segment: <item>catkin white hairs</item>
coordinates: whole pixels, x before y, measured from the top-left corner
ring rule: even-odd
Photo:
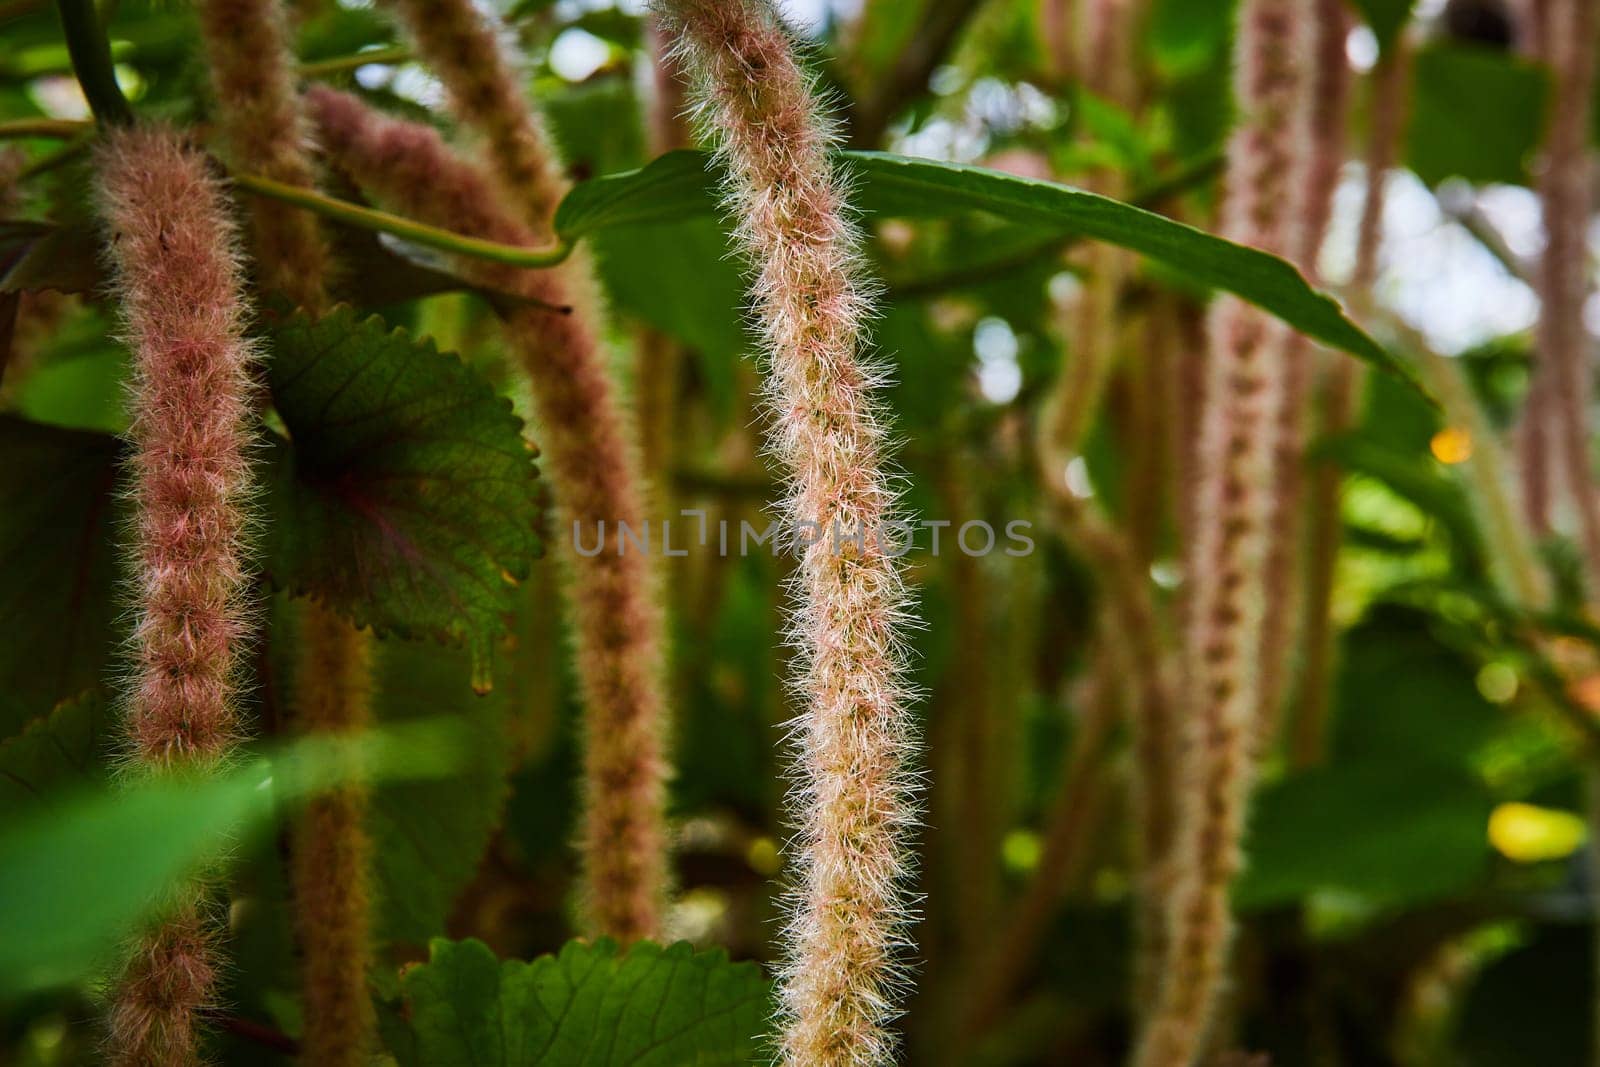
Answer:
[[[110,237],[110,258],[127,341],[134,354],[133,425],[134,572],[136,593],[135,668],[125,727],[133,766],[145,773],[205,772],[224,761],[236,742],[235,671],[247,627],[244,530],[252,478],[246,454],[250,412],[248,367],[254,353],[244,334],[245,310],[235,230],[221,189],[202,155],[164,127],[109,130],[97,153],[98,200]],[[179,1067],[200,1061],[201,1012],[213,1003],[218,976],[214,928],[204,913],[201,887],[182,888],[160,923],[137,941],[114,991],[109,1020],[108,1060],[131,1067]]]
[[[905,980],[899,962],[908,920],[906,832],[915,818],[902,630],[909,608],[895,560],[876,537],[895,517],[896,493],[885,467],[885,418],[872,394],[880,378],[863,353],[870,296],[861,278],[856,230],[846,215],[845,186],[827,153],[834,138],[810,78],[799,64],[779,17],[764,0],[671,0],[660,7],[694,82],[696,116],[729,173],[723,199],[754,270],[754,302],[765,346],[772,449],[791,474],[786,517],[823,535],[802,548],[791,627],[799,658],[797,688],[803,707],[794,725],[797,886],[787,927],[780,1002],[782,1059],[792,1065],[885,1064],[893,1058],[892,1021]]]
[[[1188,733],[1173,858],[1166,958],[1156,1002],[1133,1061],[1139,1067],[1187,1067],[1201,1058],[1233,941],[1228,889],[1241,864],[1240,840],[1251,785],[1262,679],[1259,668],[1276,457],[1287,328],[1236,298],[1220,297],[1211,308],[1198,459],[1191,601],[1185,643]],[[1297,35],[1310,21],[1310,0],[1245,0],[1238,18],[1235,91],[1240,117],[1228,147],[1222,227],[1224,236],[1281,255],[1291,251],[1300,185],[1294,131],[1301,86]]]

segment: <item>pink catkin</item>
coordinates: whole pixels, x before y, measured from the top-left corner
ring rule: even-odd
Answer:
[[[164,128],[109,131],[98,155],[99,203],[110,233],[110,254],[128,342],[135,355],[133,441],[137,614],[134,642],[136,666],[125,729],[134,764],[151,773],[211,768],[224,759],[236,740],[234,670],[246,629],[244,528],[251,478],[245,452],[250,414],[248,368],[254,352],[244,336],[245,309],[233,226],[222,192],[202,156]],[[163,1067],[198,1062],[198,1016],[214,999],[217,966],[197,890],[185,895],[161,925],[136,947],[118,986],[111,1012],[109,1057],[114,1063]]]
[[[693,76],[698,117],[729,171],[726,201],[739,240],[755,266],[754,296],[766,354],[771,448],[790,471],[789,520],[847,533],[882,530],[895,516],[895,491],[885,470],[884,420],[872,393],[879,376],[863,358],[864,322],[871,304],[859,274],[856,231],[845,215],[844,186],[827,154],[834,137],[777,14],[762,0],[676,0],[663,6],[664,24],[677,35],[685,67]],[[780,996],[780,1056],[798,1066],[884,1064],[894,1056],[893,1020],[905,978],[896,961],[908,938],[906,834],[916,815],[908,761],[913,741],[899,632],[910,607],[895,562],[868,533],[865,544],[839,546],[829,535],[802,549],[791,627],[799,654],[797,690],[805,706],[793,728],[798,758],[792,800],[798,825],[796,890],[788,924]]]
[[[307,151],[307,129],[295,89],[286,10],[278,0],[202,0],[197,7],[222,136],[231,162],[263,177],[306,188],[314,186],[314,173]],[[265,288],[285,293],[303,306],[318,309],[326,302],[323,290],[330,257],[313,216],[304,210],[262,197],[251,203],[253,245]]]
[[[1588,145],[1595,77],[1596,15],[1594,0],[1549,0],[1544,16],[1546,56],[1555,74],[1555,93],[1540,185],[1546,241],[1537,276],[1541,308],[1536,333],[1539,362],[1533,394],[1540,395],[1538,379],[1544,379],[1543,404],[1530,411],[1530,417],[1545,420],[1567,481],[1591,590],[1600,588],[1600,494],[1596,493],[1589,450],[1588,412],[1593,376],[1582,312],[1586,291],[1586,227],[1591,205],[1592,170]]]
[[[1333,464],[1319,464],[1311,475],[1308,502],[1305,662],[1299,700],[1288,743],[1291,764],[1302,768],[1320,761],[1332,688],[1332,674],[1336,649],[1331,608],[1334,580],[1343,523],[1338,509],[1343,473]],[[1409,69],[1408,47],[1404,36],[1397,36],[1387,47],[1371,77],[1369,130],[1365,162],[1365,192],[1358,228],[1355,263],[1349,284],[1352,308],[1358,322],[1370,315],[1377,275],[1388,174],[1395,162],[1406,109],[1404,97]],[[1336,358],[1328,364],[1321,388],[1320,432],[1326,437],[1346,432],[1355,426],[1364,378],[1363,365],[1347,358]]]
[[[664,712],[660,687],[662,626],[649,558],[635,548],[623,553],[619,524],[643,530],[641,477],[615,391],[605,372],[600,341],[582,308],[563,314],[587,280],[563,270],[535,272],[463,259],[459,268],[477,283],[525,296],[546,306],[518,308],[507,317],[506,338],[527,368],[557,498],[572,529],[581,530],[586,552],[569,556],[579,678],[586,708],[584,857],[587,905],[598,931],[626,942],[658,933],[666,886]],[[379,200],[424,221],[508,244],[533,245],[537,237],[504,206],[491,176],[457,157],[429,126],[382,117],[348,95],[318,88],[307,96],[331,160]],[[604,521],[606,545],[592,556],[585,554]]]
[[[1261,653],[1261,745],[1270,747],[1276,735],[1296,648],[1303,631],[1301,611],[1305,603],[1306,455],[1312,386],[1319,353],[1303,334],[1293,334],[1286,348],[1284,387],[1280,405],[1272,525],[1269,543],[1266,612]],[[1316,285],[1320,280],[1317,259],[1331,214],[1345,149],[1350,77],[1345,49],[1350,20],[1343,0],[1313,0],[1314,17],[1305,39],[1307,54],[1304,103],[1299,118],[1304,153],[1303,214],[1294,243],[1293,258],[1307,279]]]
[[[1183,1067],[1200,1059],[1215,1011],[1233,937],[1227,892],[1241,864],[1240,839],[1254,771],[1254,744],[1262,684],[1256,661],[1260,648],[1277,434],[1287,330],[1261,312],[1226,296],[1212,306],[1198,459],[1199,495],[1186,649],[1189,729],[1173,866],[1167,954],[1156,1002],[1133,1060],[1138,1067]],[[1222,225],[1224,236],[1282,255],[1293,250],[1300,140],[1293,134],[1299,83],[1297,30],[1309,21],[1309,0],[1244,0],[1236,40],[1236,96],[1241,118],[1229,144]]]
[[[497,30],[470,0],[387,0],[400,13],[419,52],[444,85],[452,112],[466,125],[482,134],[491,169],[522,222],[541,238],[548,237],[552,214],[567,186],[549,142],[527,101],[523,79],[518,78]]]
[[[368,799],[365,785],[355,777],[312,799],[294,835],[291,865],[296,916],[300,931],[305,1058],[328,1067],[354,1067],[369,1058],[374,1028],[365,976],[371,961],[370,840],[365,827]],[[202,0],[199,14],[221,130],[233,163],[262,176],[307,189],[314,186],[315,171],[307,150],[310,130],[295,86],[286,10],[277,0]],[[297,652],[296,707],[299,729],[314,735],[350,735],[370,726],[370,639],[322,604],[309,603]],[[326,310],[330,253],[313,215],[271,199],[257,198],[250,204],[255,251],[265,289],[283,292],[312,314]]]

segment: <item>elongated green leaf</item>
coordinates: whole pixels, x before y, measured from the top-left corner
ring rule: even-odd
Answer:
[[[849,151],[839,156],[855,182],[854,203],[868,214],[937,217],[979,210],[1009,221],[1101,240],[1141,253],[1179,271],[1201,285],[1230,292],[1266,310],[1307,335],[1392,372],[1421,389],[1410,369],[1348,319],[1336,301],[1312,288],[1292,264],[1259,250],[1239,245],[1149,211],[1113,199],[1055,183],[1025,178],[979,167],[872,152]],[[569,194],[556,214],[556,228],[568,240],[609,227],[673,221],[714,209],[705,155],[683,151],[665,154],[642,169],[583,183]]]
[[[722,951],[696,952],[685,942],[666,948],[644,941],[622,952],[610,941],[568,943],[557,956],[544,956],[530,962],[499,961],[481,941],[433,941],[430,962],[407,972],[403,980],[404,1021],[387,1026],[390,1049],[403,1067],[466,1065],[477,1067],[708,1067],[767,1062],[757,1047],[768,1013],[768,986],[756,964],[732,964]]]
[[[269,378],[273,399],[293,442],[275,477],[277,493],[267,564],[278,583],[325,600],[354,621],[385,633],[468,644],[481,667],[512,606],[511,593],[541,549],[537,531],[541,500],[533,460],[508,401],[456,357],[343,306],[316,320],[300,312],[272,328]]]
[[[373,734],[352,741],[306,740],[272,758],[256,759],[231,771],[208,778],[175,777],[146,780],[124,789],[54,789],[47,794],[50,803],[7,813],[0,827],[0,997],[60,985],[84,977],[174,883],[217,858],[244,834],[265,826],[281,803],[291,803],[339,781],[358,767],[376,781],[447,774],[463,757],[465,746],[454,724],[435,721],[408,731]]]

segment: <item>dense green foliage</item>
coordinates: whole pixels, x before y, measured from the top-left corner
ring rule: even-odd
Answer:
[[[670,622],[675,887],[668,947],[583,940],[573,899],[580,713],[553,547],[569,534],[552,521],[520,371],[510,369],[494,326],[517,298],[469,285],[435,251],[340,225],[335,308],[319,318],[262,298],[254,328],[263,353],[254,537],[259,630],[245,669],[246,755],[207,782],[122,782],[115,726],[127,673],[126,350],[117,336],[89,201],[88,125],[31,137],[19,123],[60,118],[79,102],[54,6],[0,2],[0,137],[0,287],[0,1062],[40,1067],[95,1062],[97,990],[119,942],[173,881],[201,870],[229,888],[228,973],[219,1063],[280,1064],[301,1020],[279,833],[298,803],[348,763],[286,729],[299,597],[311,596],[377,635],[374,734],[354,745],[372,776],[379,947],[371,982],[386,1050],[398,1065],[764,1063],[784,824],[779,754],[790,715],[779,614],[789,562],[767,552],[717,554],[717,524],[765,526],[777,478],[764,460],[744,290],[704,152],[647,153],[645,19],[631,6],[501,2],[575,183],[555,228],[596,266],[609,306],[614,369],[642,411],[655,388],[671,397],[659,448],[643,457],[677,544],[703,514],[711,545],[661,562]],[[1192,326],[1215,289],[1236,293],[1329,346],[1327,357],[1374,364],[1356,429],[1314,442],[1311,462],[1341,471],[1343,542],[1332,608],[1341,635],[1327,755],[1309,769],[1269,751],[1234,898],[1243,923],[1230,1047],[1268,1052],[1272,1063],[1568,1067],[1587,1062],[1595,1007],[1593,869],[1583,849],[1594,690],[1563,683],[1551,656],[1600,648],[1581,612],[1574,547],[1558,533],[1540,547],[1560,603],[1512,604],[1491,580],[1495,552],[1463,467],[1437,444],[1451,419],[1419,384],[1417,337],[1386,310],[1362,323],[1282,260],[1213,237],[1217,163],[1229,125],[1230,4],[1153,0],[1136,49],[1150,98],[1132,111],[1054,75],[1034,0],[991,0],[973,9],[941,62],[893,102],[893,134],[843,152],[885,300],[876,326],[910,509],[930,519],[1032,522],[1037,551],[1018,556],[918,549],[909,557],[926,624],[912,634],[928,794],[920,851],[917,992],[903,1021],[909,1063],[1116,1063],[1127,1052],[1133,1023],[1127,731],[1094,739],[1095,708],[1112,698],[1095,639],[1102,577],[1058,535],[1027,438],[1041,399],[1066,357],[1057,298],[1078,283],[1072,251],[1095,239],[1135,251],[1118,308],[1126,349],[1085,450],[1081,482],[1147,553],[1154,597],[1174,608],[1176,465],[1157,398],[1196,342],[1162,362],[1139,339],[1160,313]],[[1395,0],[1352,3],[1383,47],[1419,30],[1401,161],[1414,192],[1530,184],[1550,90],[1541,65]],[[137,112],[203,128],[210,108],[189,5],[130,0],[105,7],[119,74]],[[436,86],[405,56],[363,65],[359,51],[400,47],[395,28],[369,5],[305,3],[298,46],[305,73],[444,127]],[[821,28],[813,60],[850,120],[881,92],[940,0],[868,0],[859,19]],[[1530,341],[1519,332],[1455,354],[1495,432],[1509,432],[1527,385]],[[968,1032],[965,1011],[992,978],[990,954],[1042,877],[1050,909],[991,1018]],[[642,331],[664,335],[679,358],[645,373],[631,355]],[[1113,173],[1123,200],[1005,172],[1006,167],[1086,185]],[[1063,829],[1060,814],[1085,780],[1085,823]],[[1050,850],[1075,831],[1073,868],[1051,871]],[[586,48],[596,59],[580,76],[561,55]],[[1349,136],[1358,145],[1371,120],[1361,102]],[[914,159],[957,144],[962,163]]]

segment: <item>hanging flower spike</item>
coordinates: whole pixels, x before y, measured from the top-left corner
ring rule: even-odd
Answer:
[[[790,630],[800,654],[796,689],[804,706],[793,728],[797,758],[792,795],[798,877],[787,928],[780,998],[782,1059],[792,1065],[885,1064],[893,1059],[895,1040],[890,1028],[906,981],[898,960],[907,943],[907,831],[917,818],[909,762],[913,744],[900,634],[910,610],[895,561],[872,536],[896,518],[896,493],[885,467],[885,421],[872,394],[882,377],[863,354],[871,296],[860,275],[857,232],[845,213],[845,185],[827,155],[834,135],[777,14],[762,0],[681,0],[661,5],[664,24],[676,33],[685,68],[694,77],[697,119],[728,170],[724,203],[755,271],[754,294],[766,361],[771,447],[791,474],[785,509],[790,522],[816,524],[824,535],[802,549]],[[866,535],[862,544],[839,539],[839,532]]]

